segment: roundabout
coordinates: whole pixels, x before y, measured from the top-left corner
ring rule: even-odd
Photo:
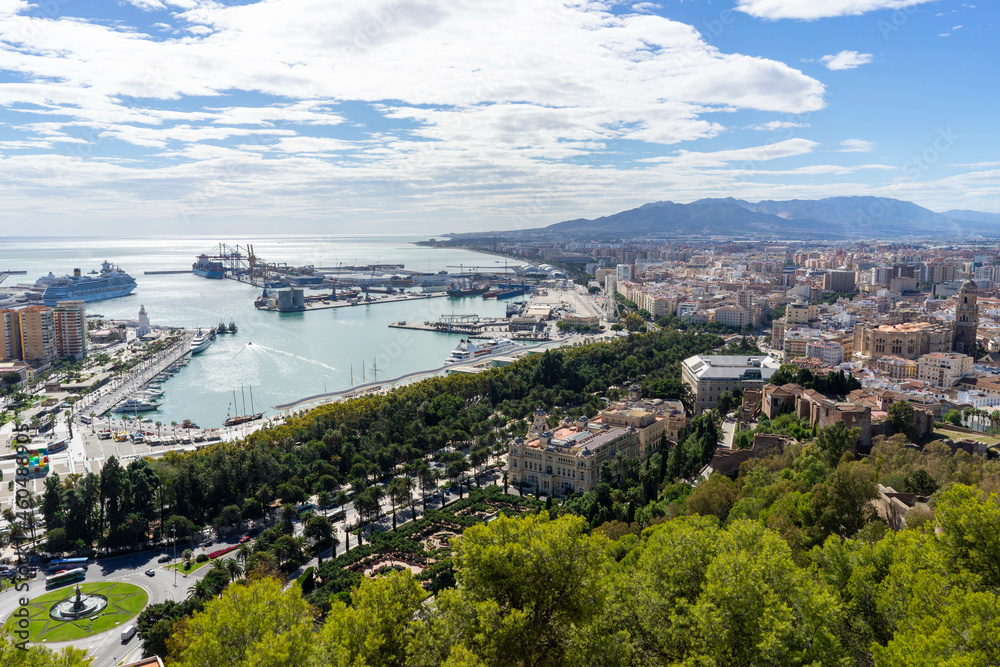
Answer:
[[[29,641],[38,643],[71,641],[102,633],[122,625],[135,616],[147,605],[149,598],[148,592],[138,585],[118,582],[98,582],[49,592],[30,600],[26,608],[28,612],[27,618],[10,615],[3,625],[7,631],[28,629]]]

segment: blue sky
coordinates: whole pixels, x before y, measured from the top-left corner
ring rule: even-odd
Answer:
[[[639,3],[542,0],[270,0],[265,2],[182,0],[0,0],[0,234],[273,233],[423,233],[541,226],[566,219],[604,215],[651,201],[733,196],[753,200],[872,194],[910,200],[935,210],[958,208],[1000,212],[1000,144],[994,122],[999,95],[996,3],[937,0],[665,0]]]

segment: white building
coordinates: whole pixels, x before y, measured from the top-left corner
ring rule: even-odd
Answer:
[[[695,414],[700,414],[705,410],[714,408],[723,392],[735,389],[761,389],[780,368],[780,361],[769,356],[713,355],[699,355],[684,360],[681,365],[682,379],[690,388],[695,398]]]

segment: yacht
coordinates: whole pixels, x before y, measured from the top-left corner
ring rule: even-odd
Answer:
[[[494,355],[507,353],[521,347],[507,338],[494,338],[478,344],[469,339],[462,339],[459,344],[445,361],[446,364],[461,363],[472,361],[477,359]]]
[[[130,413],[151,411],[157,409],[157,405],[149,401],[144,400],[140,397],[131,397],[116,405],[111,412],[122,413]]]
[[[203,333],[199,330],[190,345],[190,350],[191,354],[196,354],[205,350],[212,342],[212,338]]]

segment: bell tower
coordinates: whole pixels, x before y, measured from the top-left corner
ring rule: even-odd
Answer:
[[[978,324],[978,307],[977,303],[978,293],[977,285],[970,276],[963,284],[958,295],[958,300],[955,313],[955,332],[953,342],[953,351],[965,354],[972,354],[977,340]]]

